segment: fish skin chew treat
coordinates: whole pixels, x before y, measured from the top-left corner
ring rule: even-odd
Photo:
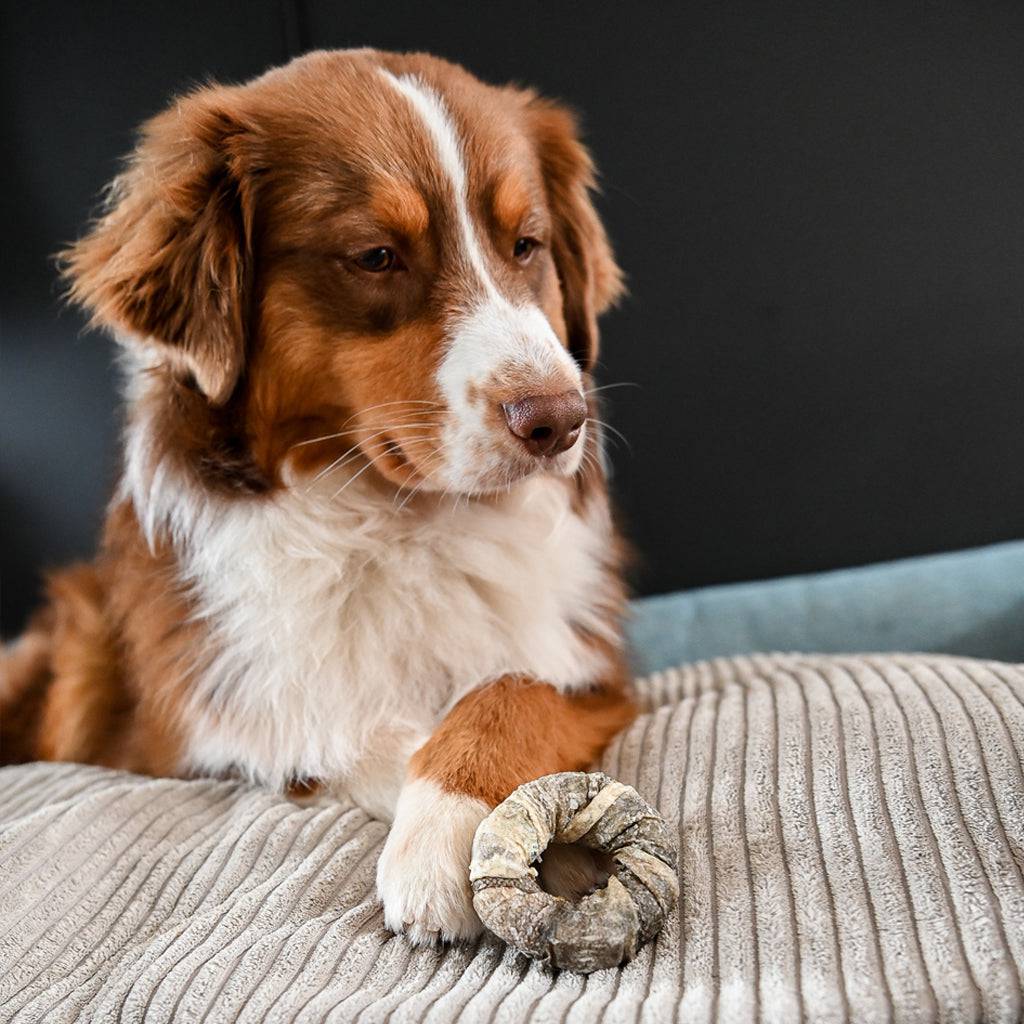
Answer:
[[[665,821],[634,789],[600,773],[565,772],[546,776],[520,786],[481,823],[475,835],[470,873],[476,911],[487,928],[510,945],[551,966],[587,973],[629,962],[640,947],[659,932],[679,897],[676,836]],[[575,902],[548,893],[538,885],[536,864],[550,843],[577,843],[610,854],[616,868],[605,887]]]

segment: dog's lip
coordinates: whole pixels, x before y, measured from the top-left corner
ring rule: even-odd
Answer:
[[[518,450],[509,449],[504,452],[505,471],[512,483],[540,474],[553,473],[560,475],[579,444],[579,439],[570,448],[556,454],[526,456]],[[424,475],[405,449],[399,436],[387,432],[380,439],[382,450],[376,457],[381,469],[385,469],[385,475],[401,474],[401,488],[415,487],[423,481]]]
[[[391,464],[389,467],[391,471],[407,474],[408,478],[402,485],[419,482],[422,476],[413,460],[409,456],[399,440],[391,434],[385,434],[383,438],[383,450],[377,458],[381,461],[389,460]]]
[[[390,434],[384,434],[384,453],[395,457],[404,463],[408,463],[410,461],[403,448],[399,440]]]

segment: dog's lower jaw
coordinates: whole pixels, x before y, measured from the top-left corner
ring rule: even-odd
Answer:
[[[469,874],[473,840],[477,827],[491,809],[487,804],[473,797],[447,792],[431,780],[413,778],[406,782],[399,797],[394,822],[378,862],[377,891],[383,904],[385,925],[393,932],[402,933],[416,945],[435,945],[442,942],[472,940],[482,932],[482,926],[473,908]]]

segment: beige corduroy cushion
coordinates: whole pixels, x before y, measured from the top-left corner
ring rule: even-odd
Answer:
[[[303,807],[253,789],[221,782],[153,780],[69,765],[29,765],[0,771],[0,1021],[380,1021],[792,1021],[1015,1022],[1021,1020],[1024,961],[1024,667],[931,656],[821,657],[793,655],[720,660],[663,673],[639,683],[646,711],[608,753],[603,770],[636,787],[680,828],[682,894],[677,916],[629,967],[590,975],[550,974],[488,939],[468,948],[416,951],[384,930],[372,883],[385,827],[355,809],[326,801]]]

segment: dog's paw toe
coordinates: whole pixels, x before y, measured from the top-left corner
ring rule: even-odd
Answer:
[[[482,932],[482,925],[473,907],[469,876],[473,837],[477,826],[490,809],[479,800],[445,792],[431,782],[417,779],[404,787],[397,807],[395,821],[378,862],[377,889],[384,908],[384,922],[391,931],[403,934],[416,945],[433,946],[443,942],[472,940]]]

